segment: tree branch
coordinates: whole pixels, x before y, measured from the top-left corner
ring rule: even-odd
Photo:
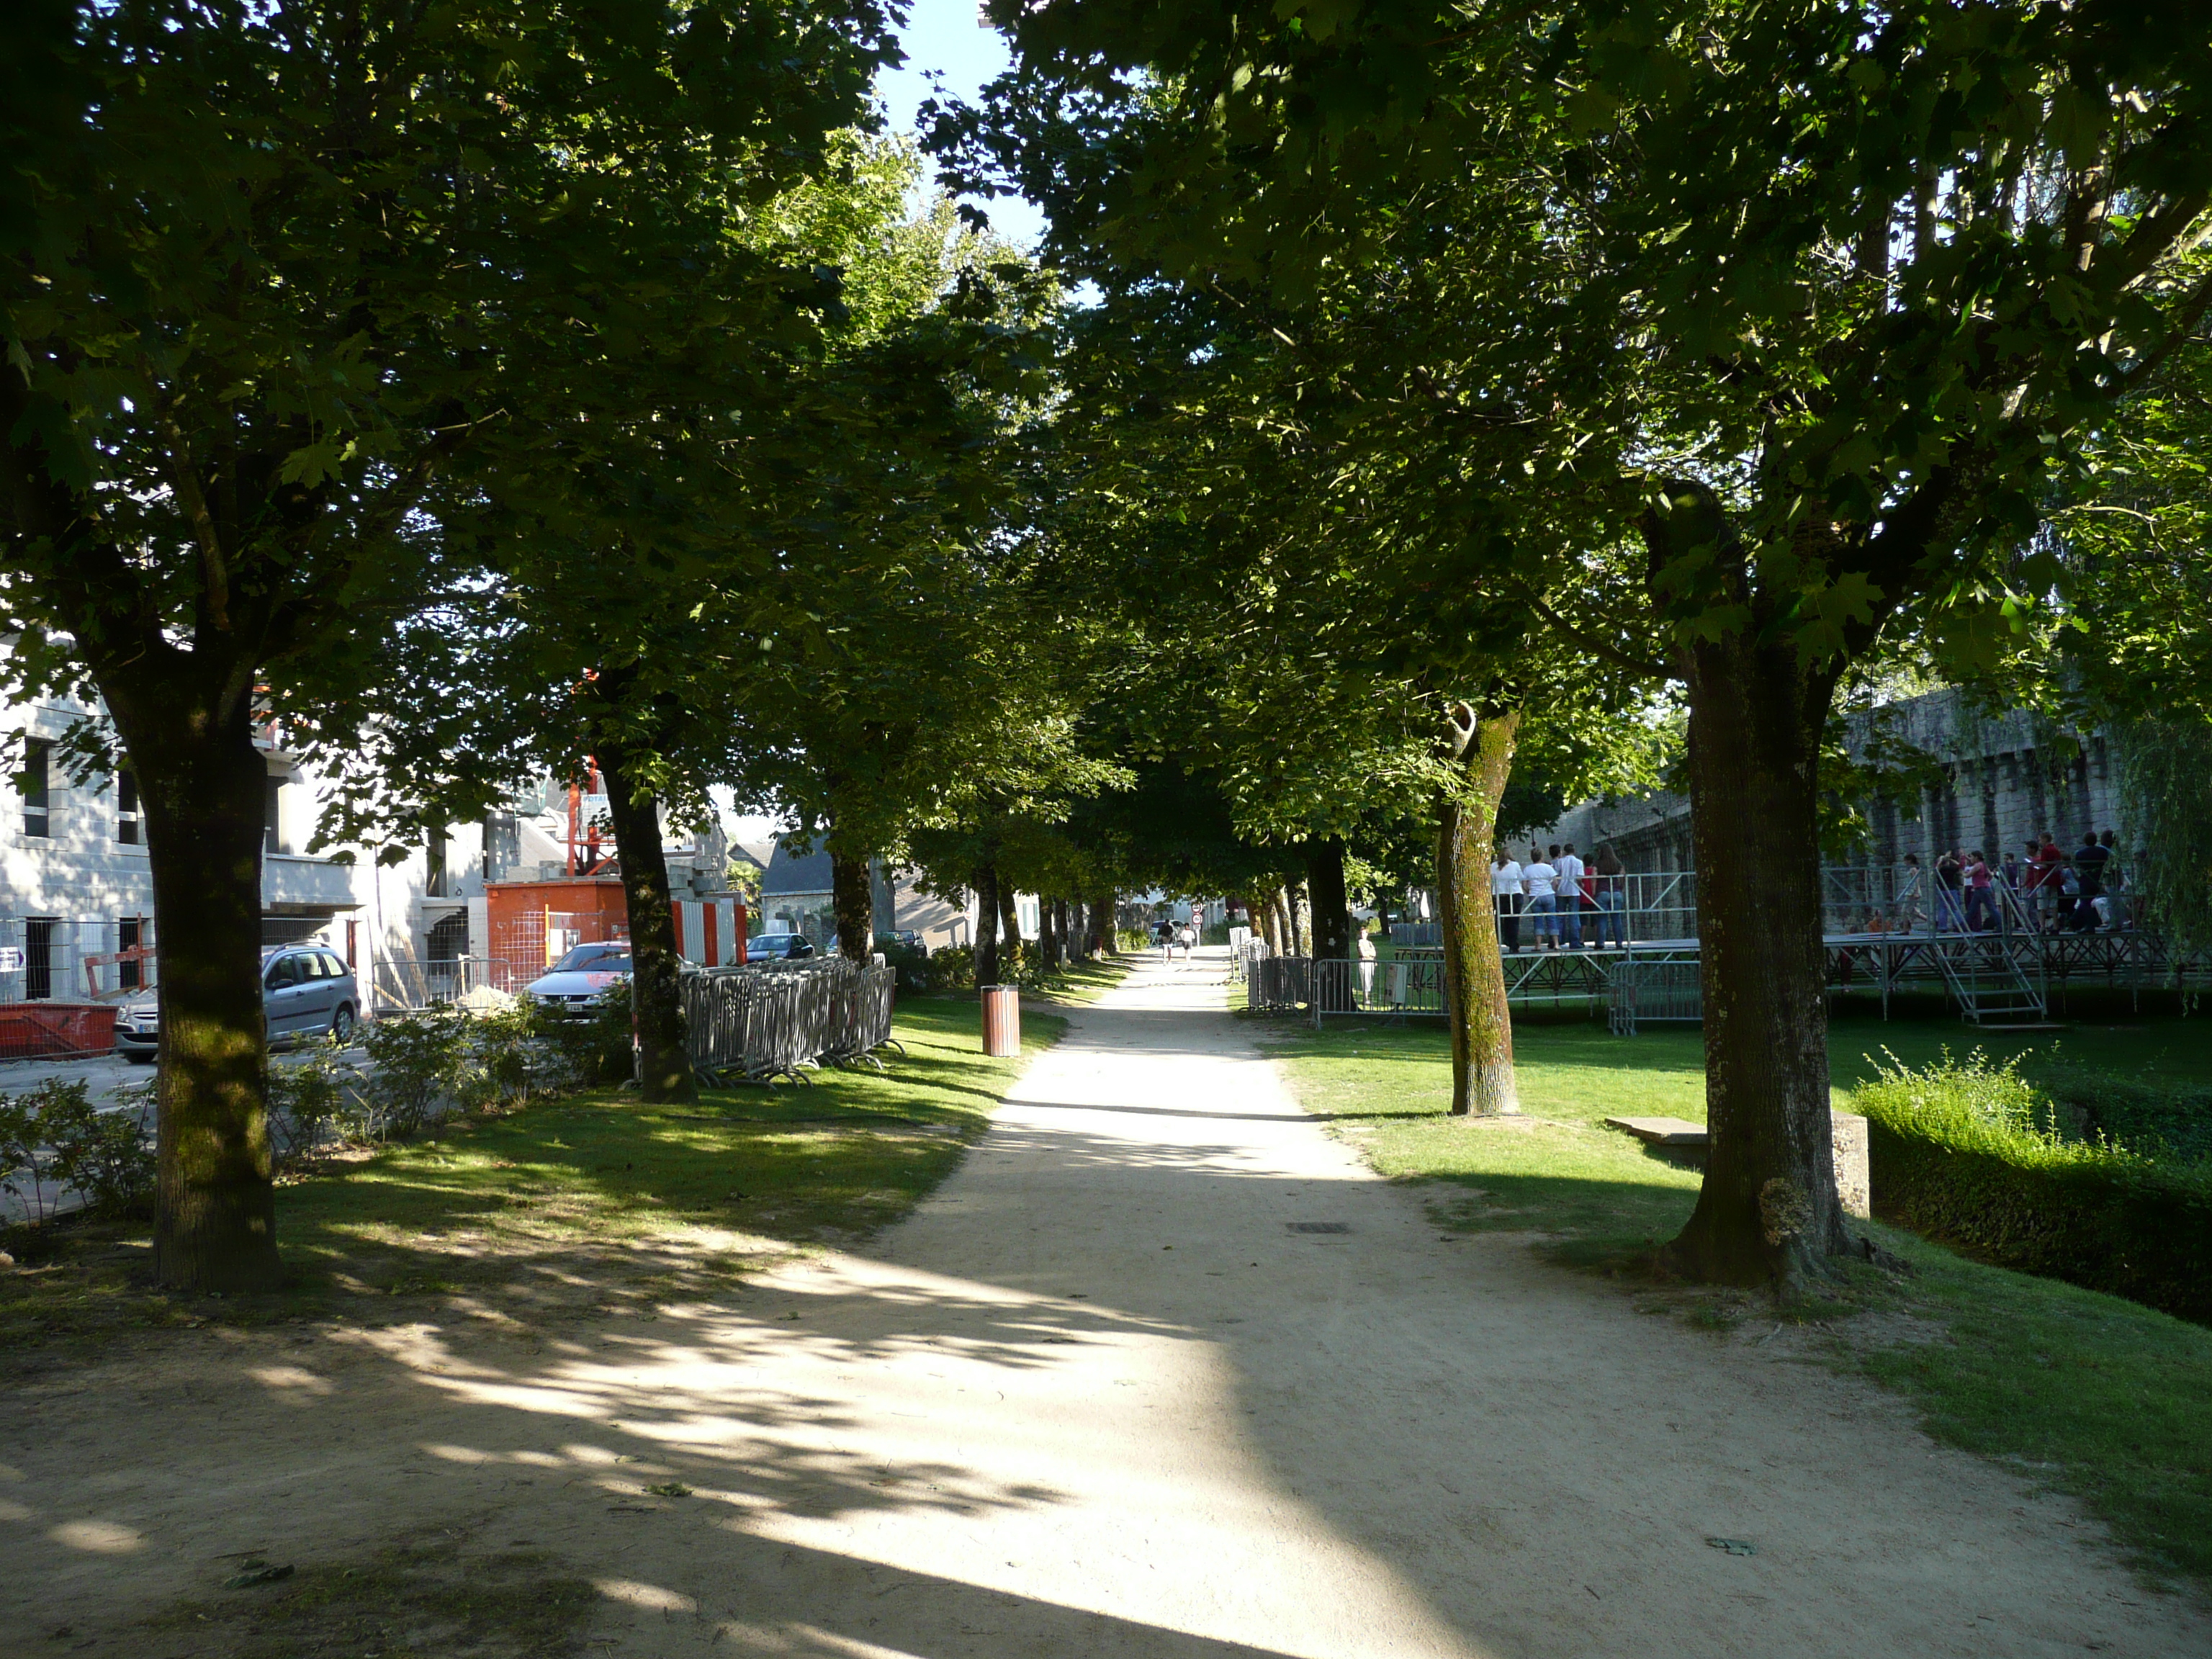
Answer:
[[[1584,631],[1560,617],[1531,588],[1516,578],[1514,584],[1524,600],[1551,629],[1572,645],[1617,666],[1646,678],[1663,679],[1675,678],[1674,671],[1662,663],[1643,659],[1622,650],[1599,636]]]
[[[232,632],[228,607],[229,589],[228,573],[221,540],[191,464],[188,446],[166,398],[155,420],[167,449],[173,487],[180,507],[193,529],[200,548],[209,620],[219,632]]]

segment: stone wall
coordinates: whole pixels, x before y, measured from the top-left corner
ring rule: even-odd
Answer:
[[[1940,762],[1944,781],[1912,800],[1878,799],[1866,804],[1870,840],[1857,861],[1891,866],[1913,852],[1927,865],[1943,848],[1981,849],[1995,862],[2008,850],[2021,854],[2030,839],[2048,829],[2069,852],[2087,831],[2114,830],[2124,858],[2130,836],[2120,808],[2115,771],[2103,732],[2057,728],[2022,710],[1988,717],[1976,713],[1959,692],[1946,690],[1887,706],[1879,715],[1887,738],[1925,750]],[[1688,799],[1663,791],[1619,801],[1583,803],[1532,838],[1545,845],[1571,842],[1585,855],[1601,841],[1610,841],[1631,871],[1656,872],[1694,868]],[[1875,717],[1862,716],[1854,722],[1854,745],[1866,742]],[[1526,841],[1515,842],[1516,855],[1526,855]]]

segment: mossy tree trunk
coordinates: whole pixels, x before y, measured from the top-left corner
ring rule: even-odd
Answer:
[[[1510,1009],[1490,891],[1497,811],[1510,775],[1521,712],[1516,708],[1483,713],[1461,703],[1447,710],[1438,740],[1439,754],[1463,774],[1462,787],[1446,793],[1440,804],[1437,860],[1437,892],[1444,965],[1444,997],[1450,1032],[1453,1068],[1452,1114],[1481,1115],[1511,1115],[1519,1111]]]

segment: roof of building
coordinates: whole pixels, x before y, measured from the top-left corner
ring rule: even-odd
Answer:
[[[825,893],[833,890],[830,855],[824,850],[801,854],[792,852],[782,842],[776,842],[762,881],[763,899],[782,895]]]

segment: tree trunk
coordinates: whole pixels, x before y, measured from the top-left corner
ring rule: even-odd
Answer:
[[[1381,938],[1387,941],[1390,935],[1390,908],[1386,893],[1378,891],[1376,896],[1377,923]]]
[[[866,965],[874,951],[873,897],[869,860],[864,856],[854,856],[831,850],[833,904],[840,953],[858,965]]]
[[[1340,837],[1307,842],[1306,847],[1307,888],[1311,899],[1311,928],[1316,957],[1340,960],[1350,957],[1352,933],[1346,879],[1346,848]]]
[[[1765,645],[1747,631],[1689,649],[1687,767],[1692,805],[1710,1145],[1699,1200],[1687,1227],[1666,1249],[1669,1264],[1693,1279],[1787,1286],[1826,1272],[1825,1259],[1848,1246],[1834,1181],[1820,883],[1818,755],[1834,684],[1827,670],[1804,668],[1787,639]]]
[[[1002,969],[1010,977],[1018,980],[1023,942],[1019,922],[1017,896],[1012,883],[1001,881],[1000,888]]]
[[[1308,890],[1312,902],[1313,954],[1317,961],[1346,961],[1351,957],[1352,940],[1345,873],[1346,847],[1340,837],[1309,841],[1304,847]],[[1342,1012],[1354,1006],[1351,969],[1316,969],[1314,980],[1315,995],[1325,1009]]]
[[[1055,969],[1064,969],[1069,964],[1072,917],[1070,902],[1064,899],[1055,899],[1052,907],[1053,938],[1053,961]]]
[[[1489,885],[1497,811],[1510,775],[1521,713],[1517,708],[1484,717],[1462,705],[1447,717],[1439,745],[1444,757],[1463,769],[1466,788],[1444,796],[1440,805],[1436,885],[1444,968],[1444,996],[1450,1031],[1453,1067],[1452,1114],[1480,1115],[1511,1115],[1519,1113],[1510,1008]]]
[[[1000,914],[999,878],[994,865],[986,863],[976,870],[973,879],[977,910],[976,936],[975,950],[975,974],[977,988],[998,984],[1000,970],[998,933]]]
[[[155,899],[161,1049],[157,1113],[159,1157],[154,1265],[158,1282],[189,1291],[252,1291],[275,1289],[281,1281],[265,1107],[267,1047],[261,973],[261,871],[268,766],[252,742],[251,702],[241,696],[220,714],[225,698],[176,677],[148,675],[137,685],[133,676],[102,675],[101,689],[139,784]]]
[[[1098,953],[1103,957],[1110,958],[1119,955],[1115,902],[1112,890],[1103,890],[1095,902],[1094,920],[1094,938]]]
[[[629,754],[619,743],[602,738],[593,757],[604,777],[624,890],[632,954],[631,992],[639,1052],[641,1097],[652,1103],[696,1099],[696,1091],[684,1040],[678,981],[680,973],[668,872],[656,793],[640,786],[631,776]]]

